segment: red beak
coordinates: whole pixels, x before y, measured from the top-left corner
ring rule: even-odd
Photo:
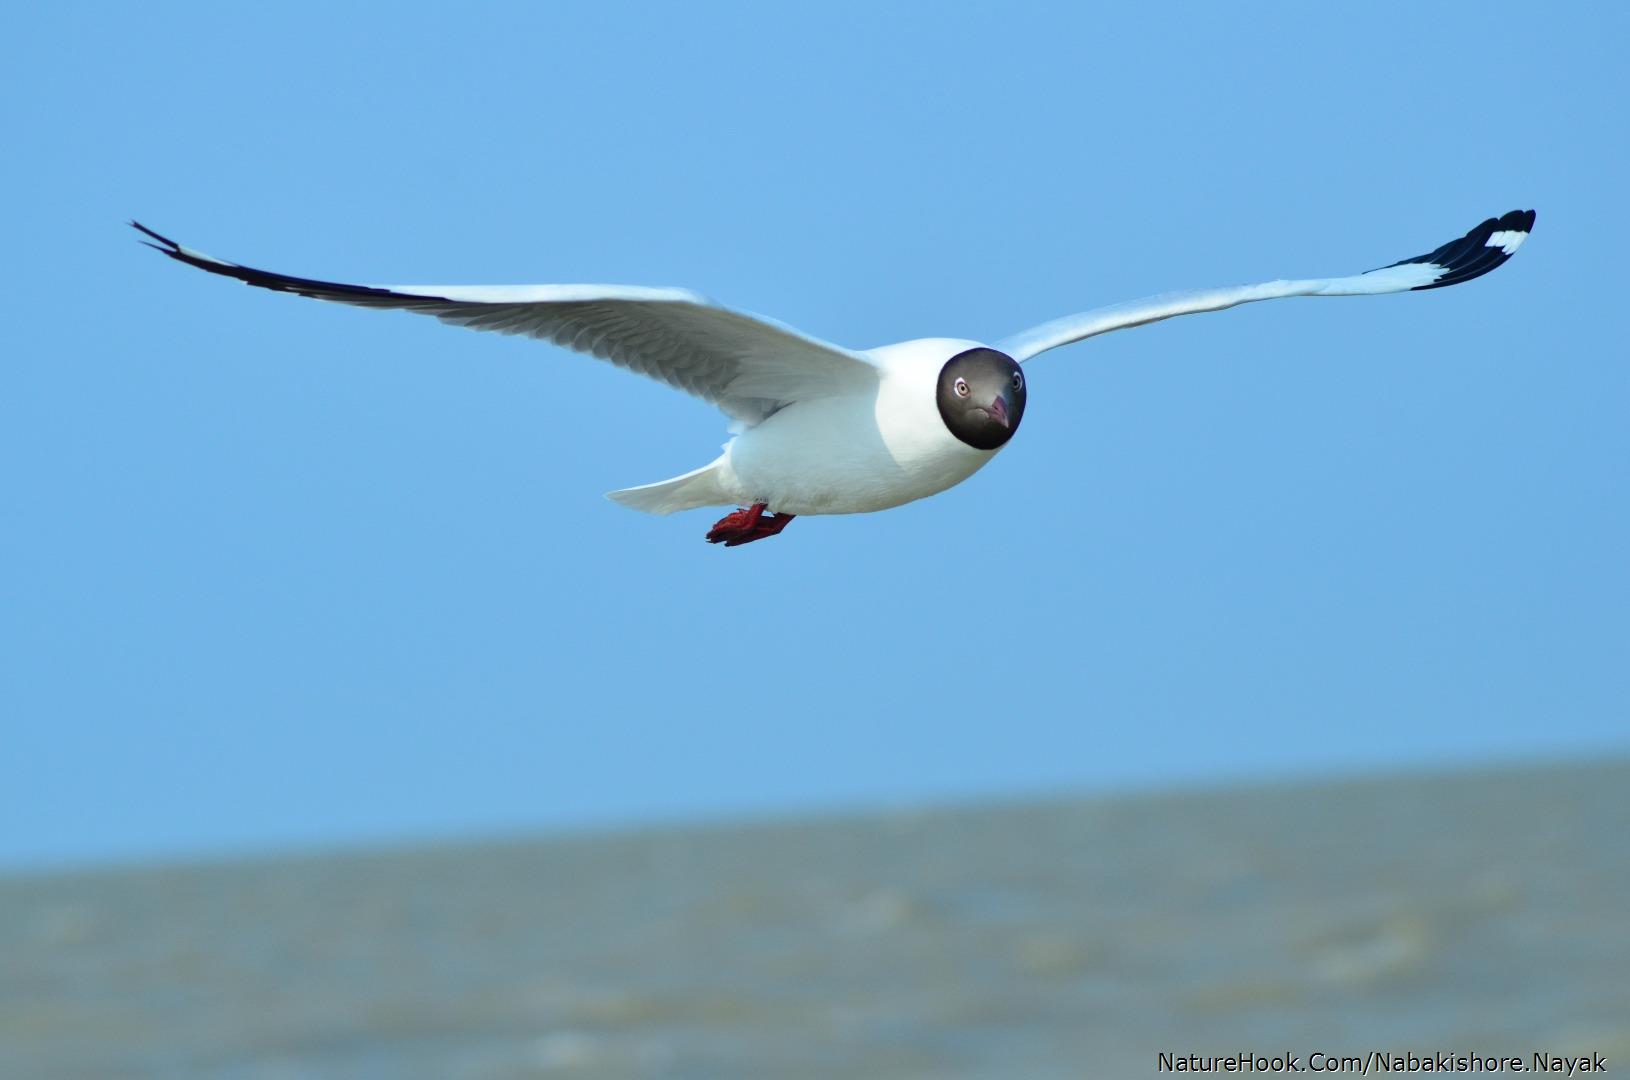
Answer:
[[[986,411],[989,416],[1004,428],[1011,428],[1005,401],[999,395],[991,404]]]

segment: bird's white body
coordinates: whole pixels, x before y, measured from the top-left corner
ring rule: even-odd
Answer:
[[[798,515],[843,514],[881,510],[936,494],[968,478],[999,452],[979,450],[956,439],[945,426],[935,403],[935,381],[947,358],[980,343],[954,339],[921,339],[871,350],[863,355],[878,368],[879,377],[868,390],[793,402],[737,435],[709,466],[667,481],[612,493],[614,501],[661,515],[700,506],[763,503],[773,512]]]
[[[936,494],[966,479],[992,459],[998,451],[982,451],[957,440],[947,429],[935,405],[935,383],[947,358],[979,343],[946,339],[924,339],[872,350],[867,354],[882,373],[873,395],[828,398],[794,403],[733,439],[721,459],[730,495],[724,502],[765,502],[771,511],[795,514],[842,514],[881,510]]]
[[[179,262],[263,288],[359,306],[408,310],[474,329],[532,336],[618,364],[715,404],[729,417],[734,437],[710,464],[669,480],[608,493],[621,505],[659,514],[712,505],[747,504],[714,527],[707,539],[733,546],[777,534],[793,516],[874,512],[933,495],[960,483],[988,463],[1014,432],[1022,415],[1025,380],[1018,366],[1053,348],[1101,334],[1179,316],[1285,297],[1373,295],[1438,288],[1478,278],[1505,262],[1528,237],[1536,216],[1531,209],[1489,219],[1432,252],[1363,273],[1332,278],[1282,279],[1258,284],[1164,294],[1055,319],[986,347],[972,341],[929,337],[862,352],[846,349],[761,317],[731,310],[688,290],[615,285],[468,286],[374,286],[337,283],[263,271],[204,255],[135,223],[157,249]]]

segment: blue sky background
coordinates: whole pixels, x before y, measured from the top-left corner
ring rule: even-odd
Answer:
[[[118,859],[1327,771],[1630,750],[1630,370],[1624,343],[1625,7],[1472,6],[803,6],[479,5],[450,19],[442,5],[42,6],[14,11],[0,40],[7,232],[0,438],[0,867]],[[133,216],[202,250],[274,269],[358,281],[682,284],[853,347],[937,334],[992,339],[1067,312],[1169,289],[1360,271],[1432,248],[1493,213],[1538,208],[1536,237],[1507,267],[1466,287],[1388,298],[1278,302],[1106,336],[1035,363],[1024,431],[993,465],[951,493],[878,516],[800,520],[778,540],[729,551],[701,543],[712,512],[651,519],[599,497],[707,462],[725,435],[716,413],[661,386],[540,344],[252,291],[160,260],[122,224]]]

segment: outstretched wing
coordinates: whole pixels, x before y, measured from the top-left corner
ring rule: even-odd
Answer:
[[[1057,319],[1008,338],[996,346],[1021,362],[1048,350],[1106,332],[1133,327],[1180,315],[1221,310],[1241,304],[1284,297],[1366,295],[1437,288],[1464,282],[1486,274],[1508,260],[1531,232],[1535,219],[1535,211],[1512,211],[1497,219],[1488,219],[1464,235],[1428,253],[1361,274],[1336,278],[1274,281],[1260,284],[1171,293],[1113,305]]]
[[[526,335],[592,355],[666,383],[708,401],[745,426],[752,426],[790,402],[867,390],[877,383],[878,370],[863,356],[764,319],[724,308],[688,290],[602,285],[486,286],[370,286],[334,283],[267,272],[221,260],[184,247],[133,221],[133,226],[157,242],[148,245],[181,262],[258,287],[356,306],[403,309],[475,329]]]

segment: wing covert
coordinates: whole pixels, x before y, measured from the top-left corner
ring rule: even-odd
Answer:
[[[185,247],[135,222],[130,223],[154,241],[148,245],[177,261],[257,287],[356,306],[405,310],[469,328],[536,338],[591,355],[655,379],[714,404],[737,422],[750,427],[790,402],[863,390],[876,384],[878,370],[860,354],[818,340],[764,318],[727,309],[690,290],[602,285],[486,286],[376,286],[339,283],[268,272],[218,259]]]

